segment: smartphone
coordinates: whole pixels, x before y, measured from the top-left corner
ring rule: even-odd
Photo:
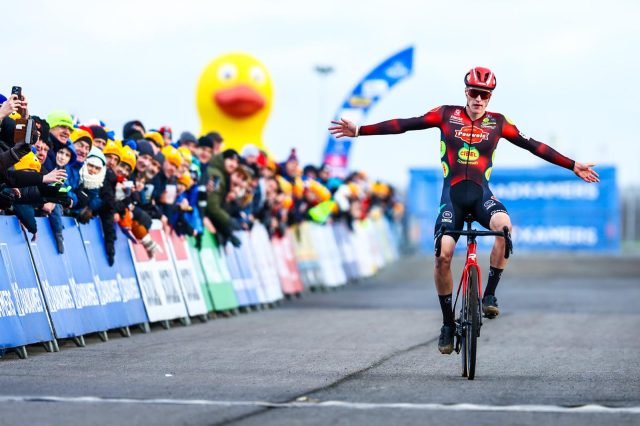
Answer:
[[[16,95],[20,101],[21,99],[22,101],[22,88],[19,86],[13,86],[11,90],[11,95]]]

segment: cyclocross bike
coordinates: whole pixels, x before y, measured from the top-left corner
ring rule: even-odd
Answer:
[[[470,215],[465,216],[466,230],[449,230],[442,226],[439,231],[436,238],[435,254],[439,257],[441,250],[441,240],[443,235],[462,235],[467,236],[467,252],[466,261],[457,291],[453,308],[454,312],[462,289],[462,296],[460,314],[456,321],[456,334],[455,349],[456,353],[462,352],[462,376],[474,380],[475,372],[477,345],[477,339],[480,335],[480,329],[482,325],[482,295],[481,272],[477,261],[476,248],[477,250],[476,236],[497,236],[505,239],[505,258],[508,258],[513,251],[511,238],[507,227],[503,227],[503,231],[479,231],[471,228],[474,218]]]

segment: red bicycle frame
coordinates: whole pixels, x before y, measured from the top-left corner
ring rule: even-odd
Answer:
[[[467,246],[467,257],[460,283],[458,287],[458,291],[456,296],[456,300],[457,300],[461,287],[464,294],[467,292],[469,269],[472,267],[476,267],[478,278],[478,296],[481,301],[483,292],[482,286],[481,271],[479,266],[477,262],[477,244],[474,239],[469,239]]]

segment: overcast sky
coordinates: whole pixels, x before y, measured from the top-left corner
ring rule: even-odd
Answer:
[[[176,134],[183,130],[199,131],[199,121],[195,107],[195,87],[201,71],[212,58],[230,51],[245,51],[259,58],[272,73],[275,96],[273,111],[265,130],[265,141],[281,159],[295,145],[303,162],[319,162],[326,138],[322,130],[354,85],[382,59],[410,45],[415,46],[415,75],[398,85],[371,112],[366,122],[420,115],[437,105],[464,103],[462,76],[474,65],[488,66],[496,72],[498,85],[488,109],[509,115],[525,134],[546,142],[578,161],[617,165],[622,186],[640,182],[639,143],[636,129],[640,108],[635,92],[640,75],[638,48],[640,41],[640,1],[400,1],[189,1],[18,1],[3,12],[2,94],[8,94],[12,85],[22,85],[33,114],[44,115],[52,109],[64,108],[84,119],[100,118],[120,133],[123,122],[137,117],[149,128],[170,124]],[[397,183],[406,183],[409,167],[439,167],[439,131],[431,130],[400,135],[358,139],[352,154],[352,165]],[[496,156],[496,167],[543,165],[542,161],[503,140]],[[317,64],[328,64],[336,68],[324,87],[312,68]]]

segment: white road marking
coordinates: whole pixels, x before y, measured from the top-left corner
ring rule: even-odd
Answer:
[[[364,403],[341,401],[315,401],[311,399],[306,402],[295,402],[279,403],[263,401],[235,401],[213,400],[183,399],[146,399],[83,397],[33,396],[0,396],[0,402],[47,402],[70,403],[97,403],[120,404],[163,405],[206,406],[231,407],[242,406],[272,408],[338,408],[362,410],[387,409],[399,409],[433,411],[468,411],[501,412],[550,413],[571,414],[640,414],[640,406],[622,407],[610,407],[594,404],[589,404],[573,407],[568,407],[549,405],[491,405],[463,403],[459,404],[421,403]]]

